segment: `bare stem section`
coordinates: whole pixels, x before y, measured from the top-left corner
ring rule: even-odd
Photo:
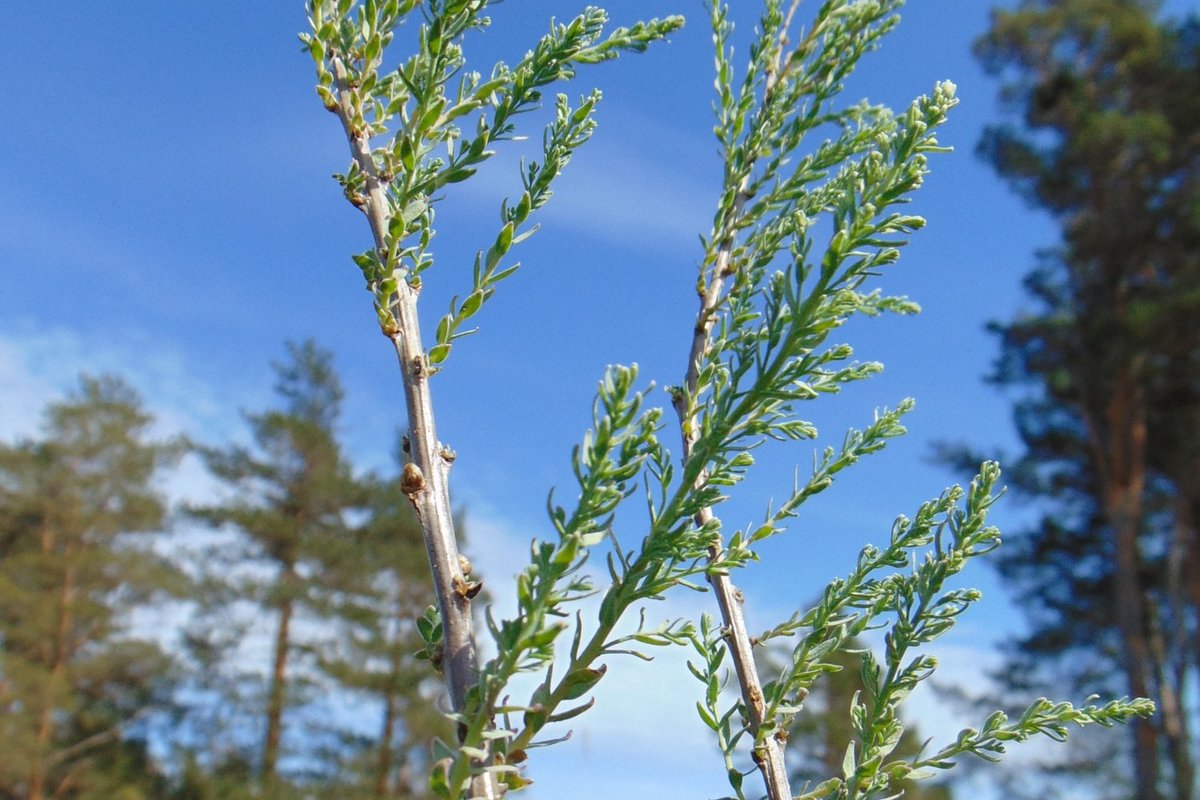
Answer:
[[[420,516],[442,617],[445,648],[443,665],[454,708],[461,711],[469,688],[476,683],[476,661],[470,613],[470,595],[477,590],[477,584],[469,584],[461,568],[448,490],[448,472],[454,454],[438,441],[425,353],[421,339],[417,302],[419,290],[401,280],[395,298],[397,329],[385,331],[395,347],[402,375],[408,420],[408,464],[403,471],[403,486]],[[387,197],[364,135],[352,128],[349,93],[344,84],[344,71],[336,69],[341,63],[335,59],[335,74],[339,82],[339,108],[337,114],[345,129],[353,159],[365,175],[366,212],[381,260],[387,259],[385,242],[389,217]]]
[[[753,751],[753,759],[764,779],[769,800],[791,800],[792,794],[786,766],[783,742],[775,736],[759,737],[759,731],[766,718],[766,704],[753,653],[753,642],[746,626],[743,610],[744,597],[726,570],[711,570],[708,576],[721,615],[724,637],[733,662],[750,731],[757,743]],[[700,437],[696,406],[702,365],[709,353],[711,333],[722,301],[725,279],[735,273],[737,266],[731,262],[736,235],[736,225],[750,196],[747,190],[755,159],[752,154],[741,167],[737,189],[724,217],[724,231],[718,231],[717,248],[710,273],[698,288],[700,307],[695,324],[683,390],[675,394],[673,403],[681,425],[684,461],[690,458]],[[797,2],[790,8],[778,39],[773,42],[763,89],[762,106],[771,104],[781,76],[781,59],[787,44],[787,31],[797,7]],[[719,563],[724,553],[724,544],[719,538],[709,548],[709,564]],[[705,507],[694,517],[697,527],[704,529],[714,518],[711,507]],[[707,470],[698,475],[695,486],[699,490],[708,480]],[[727,176],[733,173],[732,164],[727,164]]]

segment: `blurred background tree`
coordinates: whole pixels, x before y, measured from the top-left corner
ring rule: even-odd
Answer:
[[[344,690],[380,708],[376,731],[372,736],[346,726],[346,720],[332,726],[339,736],[325,797],[335,800],[363,798],[422,798],[428,795],[429,743],[436,737],[453,742],[454,729],[444,715],[443,684],[429,662],[416,657],[425,647],[414,623],[431,601],[423,537],[410,500],[400,488],[398,476],[367,476],[363,482],[367,498],[367,518],[355,531],[351,545],[326,570],[317,601],[338,632],[316,649],[317,667]],[[396,450],[397,473],[404,460],[402,444]]]
[[[77,393],[47,408],[43,437],[0,445],[0,800],[364,800],[427,797],[428,741],[455,735],[444,715],[443,685],[430,662],[418,660],[421,643],[414,622],[432,600],[420,528],[396,475],[357,474],[336,440],[343,392],[328,351],[310,342],[288,346],[289,360],[275,367],[281,408],[247,416],[255,446],[225,444],[199,449],[204,462],[229,490],[221,504],[186,510],[203,525],[168,546],[151,547],[154,538],[171,532],[159,474],[185,447],[148,438],[153,421],[135,392],[117,378],[84,378]]]
[[[1200,542],[1196,525],[1200,452],[1200,136],[1200,19],[1160,19],[1158,3],[1145,0],[1025,0],[1013,10],[996,10],[990,31],[977,42],[977,54],[987,69],[1002,80],[1001,99],[1018,124],[989,128],[979,151],[1026,200],[1053,215],[1062,229],[1060,244],[1042,252],[1024,282],[1034,309],[994,327],[1002,347],[991,379],[1000,387],[1026,387],[1014,410],[1023,450],[1018,461],[1006,460],[1014,489],[1035,501],[1044,514],[1033,528],[1011,535],[998,563],[1027,612],[1029,627],[1003,673],[1010,689],[1033,691],[1069,679],[1078,691],[1153,697],[1161,713],[1131,726],[1130,794],[1141,800],[1190,800],[1194,795],[1197,648],[1200,607]],[[1097,759],[1073,777],[1100,773]]]
[[[162,531],[166,505],[152,481],[177,448],[147,439],[152,418],[142,410],[140,396],[118,378],[84,378],[77,392],[46,410],[43,438],[0,447],[0,755],[0,797],[24,800],[68,799],[75,800],[139,800],[153,796],[164,781],[148,754],[144,724],[150,714],[168,708],[171,684],[171,658],[157,643],[132,633],[131,614],[165,594],[179,594],[187,586],[180,573],[146,546],[145,539]]]
[[[343,392],[329,352],[310,341],[288,346],[289,360],[275,366],[281,408],[248,416],[255,448],[230,445],[200,449],[209,470],[232,490],[226,503],[188,509],[192,517],[236,536],[240,546],[216,546],[200,614],[189,635],[188,650],[197,669],[192,687],[201,699],[193,709],[205,722],[192,724],[192,747],[224,740],[218,729],[235,738],[238,724],[252,719],[261,741],[207,752],[184,748],[183,800],[225,800],[249,794],[257,798],[337,797],[341,800],[425,796],[428,741],[451,733],[436,701],[442,686],[430,664],[415,657],[421,646],[414,624],[431,599],[423,541],[410,501],[400,490],[397,476],[357,475],[337,439]],[[269,666],[244,661],[244,644],[264,610],[272,625]],[[247,687],[266,672],[265,698]],[[363,727],[363,718],[378,712],[374,732]],[[213,707],[224,708],[223,719],[212,718]]]
[[[335,429],[344,393],[331,364],[331,355],[311,342],[289,345],[289,362],[275,365],[276,389],[284,408],[248,416],[257,451],[237,445],[200,449],[209,470],[232,490],[232,497],[222,505],[192,508],[191,513],[215,526],[229,526],[242,533],[251,549],[250,556],[266,568],[250,576],[233,576],[241,599],[262,604],[274,617],[275,632],[262,721],[263,741],[259,757],[259,777],[266,791],[276,782],[283,745],[284,713],[288,704],[298,701],[306,674],[293,666],[297,650],[295,624],[297,611],[306,606],[325,563],[335,558],[349,535],[348,513],[362,506],[364,498],[337,441]]]

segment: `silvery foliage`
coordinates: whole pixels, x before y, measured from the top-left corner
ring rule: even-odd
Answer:
[[[938,664],[921,648],[947,631],[980,594],[973,589],[946,589],[947,580],[1001,543],[985,516],[997,497],[998,466],[987,462],[967,489],[954,487],[895,523],[886,547],[865,546],[850,574],[827,585],[818,603],[756,637],[755,643],[788,642],[792,656],[762,688],[761,722],[753,725],[744,701],[726,695],[729,629],[708,616],[617,634],[618,622],[642,602],[751,565],[762,542],[782,532],[806,500],[829,487],[840,472],[903,433],[902,418],[914,405],[908,399],[816,455],[811,473],[755,527],[729,535],[711,513],[754,466],[753,451],[766,441],[813,440],[818,430],[799,413],[803,405],[877,373],[881,364],[854,361],[852,348],[831,338],[852,316],[916,312],[916,304],[871,288],[871,279],[898,260],[900,249],[925,220],[900,210],[921,184],[929,155],[942,152],[935,134],[956,102],[953,83],[943,82],[898,114],[879,105],[840,102],[844,80],[895,25],[901,0],[826,0],[804,27],[793,20],[798,3],[767,0],[740,77],[735,69],[728,4],[710,4],[716,59],[716,132],[725,160],[723,189],[696,279],[705,334],[694,349],[688,383],[669,389],[685,439],[686,458],[675,459],[663,439],[666,422],[632,367],[612,366],[598,386],[592,427],[572,454],[577,491],[569,504],[548,503],[553,536],[534,543],[529,564],[516,579],[517,613],[509,619],[485,618],[498,655],[480,667],[464,707],[456,710],[461,742],[436,742],[432,789],[440,798],[464,797],[481,771],[513,790],[529,784],[519,766],[552,728],[589,710],[588,694],[605,676],[609,657],[623,653],[647,659],[646,647],[686,646],[696,653],[690,669],[705,686],[698,712],[721,746],[733,794],[740,799],[768,740],[783,741],[811,686],[834,667],[830,656],[867,630],[885,629],[883,655],[863,654],[866,691],[855,700],[842,773],[799,795],[805,798],[868,798],[894,793],[894,781],[934,775],[968,752],[993,760],[1012,742],[1040,733],[1062,739],[1070,723],[1111,725],[1154,710],[1146,699],[1081,707],[1040,700],[1014,720],[999,712],[940,749],[909,759],[889,758],[903,731],[900,703]],[[357,257],[383,331],[395,331],[393,299],[402,281],[415,288],[435,262],[431,249],[435,201],[515,135],[517,115],[542,104],[544,87],[574,78],[577,67],[646,48],[683,24],[677,16],[604,32],[607,16],[594,7],[551,29],[514,67],[498,63],[487,77],[465,70],[463,35],[487,27],[487,0],[312,0],[306,43],[318,66],[318,95],[336,111],[334,53],[350,90],[352,134],[366,141],[387,196],[386,235]],[[524,166],[493,243],[478,253],[468,289],[440,321],[426,360],[435,371],[514,265],[503,263],[511,248],[535,231],[528,220],[550,197],[553,182],[594,129],[597,91],[574,102],[557,94],[540,161]],[[396,26],[419,9],[418,50],[389,72],[380,71]],[[634,545],[614,536],[614,517],[638,494],[644,499],[644,536]],[[357,162],[337,178],[351,203],[365,207],[364,173]],[[438,659],[442,619],[433,608],[418,623],[431,658]],[[541,676],[530,698],[510,701],[509,681],[523,671]],[[599,546],[606,545],[607,579],[599,587],[583,567]],[[598,593],[599,616],[586,621],[576,604]]]

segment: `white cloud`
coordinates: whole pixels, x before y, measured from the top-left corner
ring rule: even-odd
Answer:
[[[61,394],[61,388],[47,375],[34,370],[28,362],[29,352],[17,343],[0,337],[0,439],[9,440],[24,436],[31,436],[36,432],[45,403]]]
[[[80,375],[112,373],[125,379],[142,395],[146,408],[155,418],[151,436],[164,439],[185,434],[199,438],[226,436],[245,427],[229,399],[190,373],[185,355],[143,333],[125,332],[103,341],[88,339],[64,329],[30,332],[0,332],[0,440],[37,436],[46,405],[60,401],[77,388]],[[188,456],[162,478],[162,487],[171,501],[211,499],[217,487],[195,456]]]
[[[599,148],[602,152],[590,152],[587,162],[571,165],[569,178],[564,176],[564,187],[546,207],[546,216],[559,225],[574,227],[591,236],[607,241],[622,238],[677,253],[680,247],[694,247],[697,235],[709,224],[713,211],[709,198],[714,194],[701,184],[680,180],[680,172],[667,170],[652,162],[608,148]]]
[[[190,373],[184,356],[159,340],[141,332],[124,332],[105,340],[87,339],[64,328],[45,331],[0,332],[0,386],[4,391],[0,399],[5,435],[33,433],[45,404],[60,399],[78,385],[79,375],[111,373],[126,378],[140,393],[155,416],[158,434],[222,427],[230,415],[228,406],[215,391]]]

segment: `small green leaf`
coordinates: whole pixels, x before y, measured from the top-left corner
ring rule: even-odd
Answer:
[[[430,774],[430,789],[434,796],[448,800],[452,799],[452,793],[449,784],[449,773],[451,762],[448,760],[442,760],[435,764]]]
[[[423,195],[418,195],[407,204],[401,211],[399,217],[403,226],[403,230],[407,230],[408,226],[428,209],[429,201],[427,197]]]
[[[496,251],[502,255],[508,251],[512,244],[515,229],[513,221],[509,221],[504,225],[497,238],[495,246]]]
[[[607,670],[607,665],[602,665],[598,668],[585,668],[577,670],[567,675],[564,679],[560,689],[563,693],[563,698],[569,700],[578,698],[590,691],[603,677]]]
[[[467,167],[459,167],[444,172],[439,183],[448,184],[458,183],[468,179],[476,173],[476,169]]]
[[[544,708],[539,704],[526,710],[523,716],[523,722],[525,727],[534,732],[541,730],[547,722],[548,716]]]
[[[453,321],[452,317],[448,315],[442,318],[438,323],[435,336],[436,340],[439,344],[448,344],[451,339],[451,329]]]
[[[531,785],[533,781],[521,775],[519,771],[504,772],[500,779],[503,784],[510,790],[514,791],[519,791]]]
[[[477,313],[483,303],[484,295],[483,291],[475,290],[464,300],[462,305],[458,310],[458,320],[464,320],[469,319]]]
[[[431,131],[440,116],[442,111],[445,107],[446,101],[444,97],[439,97],[436,101],[432,103],[422,116],[419,122],[419,129],[422,131]]]
[[[727,776],[730,784],[734,790],[740,794],[744,779],[744,775],[737,769],[732,768],[727,771]]]
[[[848,781],[854,777],[857,769],[855,753],[855,742],[850,742],[847,746],[843,759],[842,768],[844,778]]]
[[[720,727],[716,720],[701,702],[697,701],[696,705],[697,711],[704,724],[712,730],[715,731],[719,731]]]
[[[567,710],[556,713],[548,718],[548,722],[561,722],[569,720],[579,716],[591,708],[595,705],[595,698],[593,697],[583,704]]]

